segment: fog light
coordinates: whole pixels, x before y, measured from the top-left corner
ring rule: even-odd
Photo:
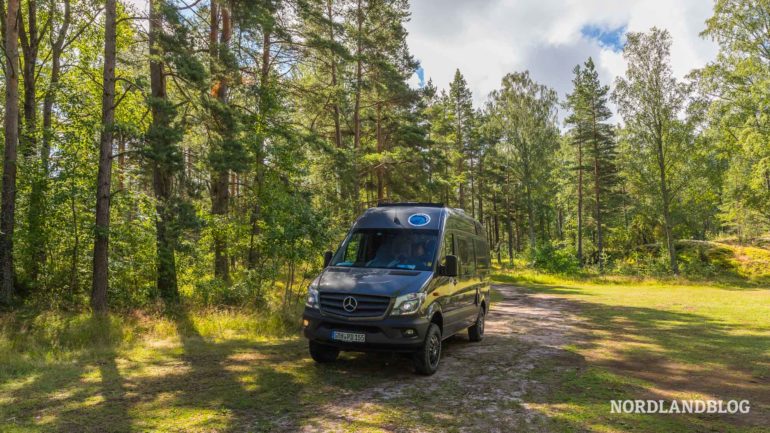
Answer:
[[[309,326],[309,320],[305,319],[303,321],[303,326],[305,327]]]
[[[406,337],[412,337],[417,335],[416,331],[413,329],[404,329],[403,331],[402,329],[402,334]]]

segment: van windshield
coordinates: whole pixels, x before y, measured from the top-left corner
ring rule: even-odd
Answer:
[[[425,271],[432,270],[437,247],[438,231],[434,230],[384,229],[356,229],[347,239],[335,255],[331,263],[333,266],[417,270]]]

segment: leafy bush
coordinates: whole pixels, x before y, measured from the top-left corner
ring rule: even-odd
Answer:
[[[249,272],[241,279],[229,286],[224,282],[218,279],[208,279],[197,282],[188,299],[189,302],[196,306],[204,307],[221,306],[244,306],[260,308],[266,306],[266,291],[264,287],[265,279],[257,277],[256,272]]]
[[[659,248],[646,248],[633,251],[613,262],[610,272],[622,275],[645,277],[663,277],[671,275],[670,265],[667,252],[663,251]]]
[[[580,266],[576,256],[576,251],[570,247],[566,247],[558,248],[551,243],[547,242],[537,246],[534,251],[530,251],[530,266],[540,270],[555,273],[565,274],[570,273],[575,273],[579,271]]]

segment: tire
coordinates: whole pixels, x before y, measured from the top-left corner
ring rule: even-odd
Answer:
[[[485,320],[485,313],[484,308],[482,305],[479,309],[478,315],[476,321],[472,326],[468,328],[468,334],[470,341],[474,342],[478,342],[482,340],[484,336]]]
[[[419,374],[428,376],[433,374],[438,370],[441,354],[441,330],[435,323],[431,323],[426,334],[425,341],[420,349],[414,355],[414,363],[416,371]]]
[[[309,341],[309,352],[313,360],[318,363],[330,363],[336,361],[339,355],[340,350],[335,347],[326,345],[312,341]]]

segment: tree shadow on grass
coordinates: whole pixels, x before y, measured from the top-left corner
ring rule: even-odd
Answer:
[[[233,339],[217,342],[202,337],[185,311],[172,316],[183,347],[174,346],[154,348],[142,347],[138,354],[117,348],[122,341],[119,328],[114,330],[107,318],[94,318],[79,324],[90,330],[70,330],[75,334],[83,333],[92,337],[82,348],[64,348],[70,359],[54,361],[43,358],[23,364],[24,369],[9,377],[0,392],[0,431],[15,429],[72,432],[185,431],[265,431],[273,429],[273,420],[284,412],[299,409],[298,398],[301,387],[290,374],[275,367],[293,360],[292,353],[299,349],[294,341],[282,341],[275,344],[255,342],[247,339]],[[55,344],[59,339],[54,337],[49,340]]]
[[[204,410],[218,417],[224,416],[227,420],[220,430],[233,432],[250,431],[267,431],[272,429],[274,420],[285,413],[299,409],[299,397],[302,387],[290,370],[281,372],[281,364],[291,360],[287,355],[296,344],[292,342],[283,342],[273,345],[235,339],[218,342],[206,338],[200,334],[187,312],[181,308],[170,314],[181,337],[184,352],[182,358],[189,369],[186,373],[166,384],[179,390],[175,404],[192,407],[197,410]]]
[[[718,430],[733,426],[759,427],[770,425],[770,362],[766,356],[770,347],[770,335],[757,329],[743,329],[699,314],[668,311],[642,307],[611,306],[580,300],[547,297],[542,302],[571,312],[578,317],[580,331],[570,344],[588,357],[590,368],[586,374],[563,378],[563,388],[548,404],[576,404],[602,418],[610,425],[622,429],[628,425],[634,425],[642,430],[648,430],[654,426],[656,430],[687,431],[688,423]],[[690,395],[707,396],[701,398],[751,400],[752,410],[748,415],[652,415],[619,416],[609,415],[609,400],[626,398],[670,400]],[[660,421],[667,416],[677,421]],[[579,389],[586,386],[591,391]]]
[[[71,327],[57,330],[72,336],[89,339],[80,343],[93,347],[79,349],[81,353],[69,362],[48,362],[41,360],[27,363],[26,369],[8,377],[5,386],[9,386],[13,380],[19,382],[6,396],[5,402],[0,405],[0,412],[4,419],[0,419],[0,428],[5,422],[7,428],[40,429],[47,431],[82,432],[126,432],[131,430],[132,421],[126,409],[124,382],[117,365],[117,346],[122,340],[108,318],[93,316],[87,319],[75,322]],[[38,332],[35,316],[22,314],[15,318],[15,335]],[[40,346],[34,349],[48,353],[57,353],[54,345],[61,342],[56,336],[47,340],[38,338],[35,342]],[[66,341],[77,346],[77,341]],[[27,380],[19,379],[27,375]],[[16,343],[23,345],[23,340]]]

